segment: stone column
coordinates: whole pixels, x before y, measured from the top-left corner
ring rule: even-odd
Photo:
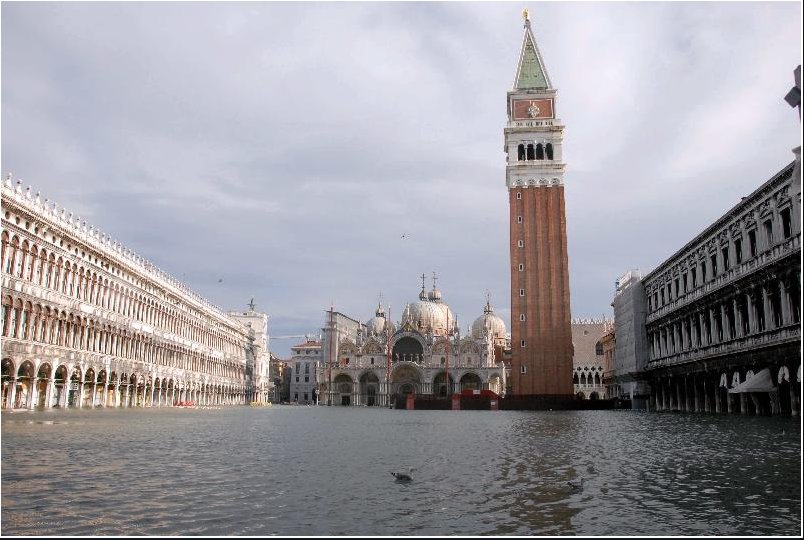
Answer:
[[[128,381],[125,385],[124,399],[123,404],[123,408],[128,408],[130,405],[130,384]]]
[[[62,408],[68,408],[69,402],[69,394],[71,390],[72,382],[68,379],[66,379],[62,387],[62,398],[63,403]]]
[[[9,388],[6,406],[7,409],[13,409],[15,404],[16,392],[17,378],[12,376],[8,383],[10,385]]]
[[[53,396],[55,389],[55,378],[53,375],[48,381],[48,385],[46,394],[45,405],[45,409],[49,409],[52,408],[52,402]]]
[[[666,405],[666,410],[671,411],[673,410],[673,404],[672,385],[672,381],[669,377],[665,379],[663,386],[664,386]]]
[[[690,389],[690,383],[689,381],[690,377],[689,373],[684,376],[684,391],[685,395],[684,400],[684,404],[685,412],[694,412],[693,399]]]
[[[749,334],[753,334],[757,331],[756,324],[756,319],[755,306],[753,300],[753,292],[749,292],[745,294],[747,307],[749,328]]]
[[[719,338],[717,334],[717,328],[714,313],[714,308],[708,308],[708,312],[710,320],[710,344],[719,343]]]
[[[704,314],[701,310],[697,314],[699,322],[699,327],[700,331],[699,340],[701,347],[707,345],[706,337],[705,335]]]
[[[32,377],[30,380],[31,387],[29,391],[27,409],[33,409],[35,408],[39,392],[38,388],[40,379],[37,377]]]
[[[759,401],[755,393],[751,392],[750,397],[753,403],[756,416],[757,415],[761,415],[762,411],[761,410]]]
[[[739,309],[737,298],[736,297],[732,299],[732,309],[734,310],[735,326],[735,338],[739,338],[743,337],[743,326],[742,315]]]
[[[747,396],[745,392],[739,394],[740,398],[740,414],[743,415],[748,415],[748,409]]]
[[[108,371],[107,374],[103,387],[103,398],[102,407],[105,408],[107,407],[108,397]]]
[[[670,379],[666,378],[663,382],[663,389],[665,398],[665,402],[664,406],[666,411],[672,411],[672,401],[671,386]]]
[[[91,399],[91,408],[95,408],[96,404],[97,394],[97,383],[93,382],[92,386]]]
[[[782,325],[788,325],[791,321],[791,316],[790,301],[786,286],[785,279],[780,279],[779,284],[781,300],[781,312]]]
[[[762,288],[762,302],[765,324],[765,329],[769,330],[775,327],[773,322],[772,313],[767,287],[763,283]]]
[[[683,351],[687,349],[687,338],[686,319],[682,318],[679,322],[680,350]]]
[[[729,341],[732,337],[729,327],[729,321],[727,311],[726,304],[725,302],[720,304],[721,317],[723,332],[723,342]]]
[[[84,384],[83,379],[82,381],[78,383],[78,404],[77,408],[81,409],[83,406],[83,400]]]
[[[705,374],[703,377],[703,383],[702,385],[704,406],[704,410],[706,413],[710,413],[712,408],[711,405],[708,392],[707,378]]]
[[[681,397],[681,385],[677,378],[675,384],[676,388],[676,406],[677,410],[682,411],[684,410],[684,408]]]
[[[693,383],[694,405],[694,409],[696,413],[700,413],[702,410],[702,405],[700,400],[698,379],[698,375],[693,375]]]
[[[150,387],[149,402],[149,406],[152,407],[154,406],[154,400],[155,386],[153,382],[152,382]]]
[[[769,394],[770,407],[771,411],[770,412],[772,416],[777,416],[781,414],[781,410],[778,387],[775,387]]]
[[[797,416],[799,409],[799,383],[794,381],[795,376],[791,373],[790,380],[790,390],[791,412],[791,416]]]
[[[653,405],[654,411],[660,411],[660,393],[657,380],[653,380],[651,384],[650,394]]]
[[[715,400],[714,402],[715,406],[714,407],[715,413],[720,413],[721,411],[721,405],[719,397],[720,389],[719,382],[718,380],[718,384],[713,385],[714,387],[714,396]]]

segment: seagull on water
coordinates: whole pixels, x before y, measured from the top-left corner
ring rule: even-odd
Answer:
[[[403,482],[407,482],[412,481],[412,475],[413,467],[408,467],[408,473],[400,472],[391,472],[392,476],[396,478],[397,481]]]
[[[581,490],[583,487],[584,482],[584,478],[582,476],[578,482],[578,480],[572,481],[572,480],[567,482],[567,484],[575,490]]]

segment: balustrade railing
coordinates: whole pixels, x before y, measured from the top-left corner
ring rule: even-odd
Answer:
[[[697,300],[723,287],[745,275],[759,270],[763,267],[768,266],[782,257],[800,248],[801,235],[795,235],[750,259],[745,261],[739,265],[731,268],[716,278],[672,301],[649,314],[646,319],[647,324],[653,322],[680,308]]]
[[[792,323],[787,325],[732,339],[727,341],[700,346],[693,349],[663,356],[649,361],[647,367],[651,369],[670,366],[698,360],[719,355],[788,342],[800,338],[801,334],[801,327],[799,323]]]

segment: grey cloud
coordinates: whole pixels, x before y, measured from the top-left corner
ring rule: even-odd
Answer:
[[[522,37],[520,5],[475,3],[11,3],[2,5],[2,165],[181,279],[222,307],[235,308],[252,298],[270,313],[273,334],[298,334],[319,329],[331,300],[339,310],[368,319],[382,290],[397,319],[404,304],[417,296],[420,272],[439,271],[441,288],[464,327],[481,312],[487,288],[500,314],[509,317],[507,200],[502,147],[506,92],[511,85]],[[627,268],[651,269],[793,157],[789,149],[798,144],[800,124],[782,99],[792,82],[792,70],[800,61],[800,9],[794,3],[539,3],[533,26],[553,83],[559,88],[558,114],[566,122],[567,207],[572,309],[575,315],[609,313],[614,279]],[[289,343],[280,342],[277,351],[287,355]]]

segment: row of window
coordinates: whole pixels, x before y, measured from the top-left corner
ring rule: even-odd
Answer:
[[[238,354],[243,347],[224,333],[202,327],[200,322],[192,321],[174,312],[169,312],[157,303],[104,278],[97,273],[45,250],[25,240],[20,244],[18,237],[10,238],[4,230],[2,238],[2,268],[4,273],[40,286],[154,326],[231,354]]]
[[[800,290],[799,282],[793,278],[789,291],[778,282],[770,283],[763,294],[739,294],[702,312],[694,314],[650,333],[649,338],[651,358],[657,358],[714,343],[727,341],[781,326],[800,322],[801,307],[798,301]]]
[[[75,318],[67,313],[40,306],[32,306],[30,302],[12,301],[9,296],[3,299],[2,312],[2,337],[26,340],[84,351],[149,362],[219,376],[242,378],[244,371],[243,366],[235,365],[212,357],[191,352],[171,344],[155,343],[121,331],[109,325],[103,325],[89,319]]]
[[[744,242],[742,236],[732,239],[718,251],[713,252],[690,267],[688,270],[653,292],[648,298],[648,309],[652,312],[677,299],[701,285],[716,278],[726,272],[734,265],[739,265],[746,260],[756,257],[760,248],[756,228],[746,232],[747,242]],[[781,237],[776,237],[774,229],[774,221],[771,217],[762,223],[763,239],[763,250],[769,249],[775,242],[786,240],[792,236],[791,210],[788,206],[779,212],[781,224]]]

